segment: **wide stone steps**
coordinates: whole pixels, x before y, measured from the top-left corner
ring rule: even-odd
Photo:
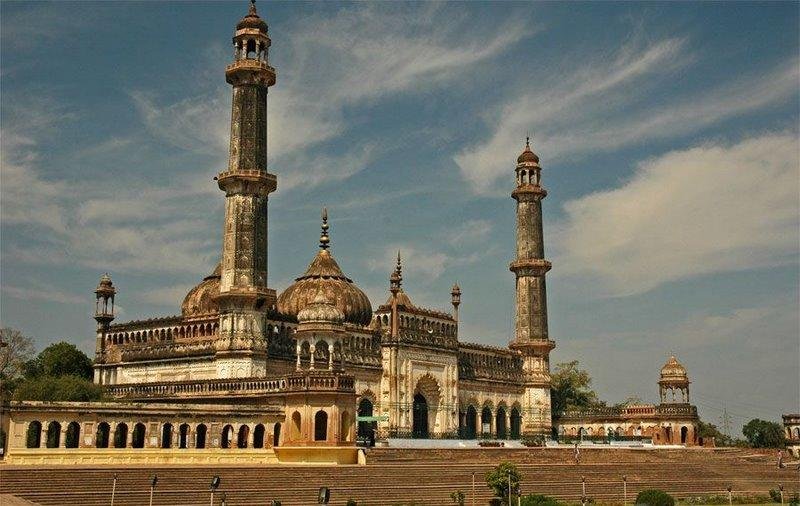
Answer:
[[[428,504],[433,505],[451,504],[449,494],[457,490],[464,491],[471,505],[474,472],[476,504],[486,504],[492,494],[485,485],[484,474],[502,460],[516,461],[523,476],[522,487],[524,493],[540,493],[577,502],[581,495],[581,477],[585,477],[587,496],[603,502],[622,502],[622,475],[628,476],[628,501],[632,500],[638,491],[647,488],[660,488],[678,497],[724,493],[729,484],[736,493],[766,493],[782,482],[788,490],[799,490],[797,470],[789,469],[778,470],[768,455],[739,452],[681,451],[618,452],[614,450],[582,451],[582,464],[571,463],[572,452],[511,450],[504,451],[420,450],[405,451],[381,449],[369,452],[367,466],[279,466],[163,467],[72,467],[33,468],[0,466],[0,493],[13,494],[42,505],[109,505],[113,473],[119,474],[114,505],[148,505],[150,477],[154,474],[160,476],[152,504],[184,506],[209,504],[211,477],[216,474],[222,478],[215,505],[220,503],[221,492],[226,492],[226,505],[268,505],[271,499],[279,499],[284,506],[315,504],[319,486],[328,486],[332,491],[332,504],[343,505],[349,497],[364,505]]]

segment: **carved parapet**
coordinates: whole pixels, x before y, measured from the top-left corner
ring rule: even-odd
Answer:
[[[227,66],[225,73],[227,82],[233,86],[248,85],[273,86],[276,81],[276,72],[274,68],[264,62],[252,59],[241,59]]]
[[[253,169],[251,170],[231,170],[220,172],[217,178],[219,188],[227,193],[225,195],[238,194],[245,194],[266,195],[276,190],[277,186],[277,178],[275,175],[262,170]]]
[[[518,259],[511,262],[508,268],[518,276],[541,276],[547,273],[551,269],[552,265],[549,261],[543,259],[533,258],[528,259]]]
[[[540,356],[545,356],[556,347],[555,341],[548,339],[515,339],[508,345],[511,349],[519,351],[525,355]]]
[[[321,370],[311,370],[292,374],[286,377],[285,392],[332,392],[355,393],[355,379],[353,375]]]
[[[519,186],[512,191],[512,198],[518,201],[523,200],[528,200],[541,199],[547,196],[547,191],[539,185],[529,184],[526,184]]]

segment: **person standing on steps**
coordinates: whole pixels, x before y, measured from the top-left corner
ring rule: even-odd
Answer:
[[[580,462],[580,453],[579,444],[580,443],[576,442],[574,448],[574,457],[576,465],[581,463]]]

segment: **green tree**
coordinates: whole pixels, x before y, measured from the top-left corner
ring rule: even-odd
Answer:
[[[25,364],[32,358],[34,351],[33,340],[15,329],[5,327],[0,329],[0,339],[4,344],[0,349],[0,401],[9,398],[13,393],[16,386],[22,379],[23,374],[25,370]]]
[[[493,490],[496,496],[502,498],[503,504],[509,504],[509,480],[512,495],[518,488],[521,480],[521,476],[516,466],[510,462],[503,462],[487,473],[485,477],[488,487]]]
[[[750,445],[755,448],[780,448],[785,446],[785,439],[782,426],[778,423],[759,419],[753,419],[744,425],[742,432]]]
[[[578,361],[573,361],[557,364],[552,375],[551,399],[553,416],[557,417],[566,410],[575,409],[584,409],[594,407],[604,406],[605,404],[599,401],[597,395],[591,388],[591,378],[588,372],[579,368]]]
[[[103,399],[103,387],[95,384],[84,378],[72,375],[58,377],[48,376],[39,376],[24,380],[17,387],[14,393],[14,400],[59,401],[94,401]]]
[[[33,360],[26,363],[25,377],[46,376],[58,377],[71,375],[91,380],[93,374],[92,363],[88,356],[72,344],[62,341],[48,346]]]
[[[460,490],[453,492],[450,494],[450,498],[453,503],[459,506],[464,506],[465,504],[465,500],[466,496],[464,492]]]

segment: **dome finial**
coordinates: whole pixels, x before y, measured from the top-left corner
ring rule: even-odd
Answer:
[[[328,219],[327,208],[323,207],[321,216],[322,220],[321,230],[320,245],[321,250],[327,250],[329,247],[330,239],[328,233],[329,226],[328,223]]]
[[[401,257],[400,250],[398,250],[397,258],[396,271],[400,280],[402,280],[402,270]]]
[[[255,0],[250,0],[249,11],[248,13],[251,15],[257,15],[256,5],[255,4]]]

